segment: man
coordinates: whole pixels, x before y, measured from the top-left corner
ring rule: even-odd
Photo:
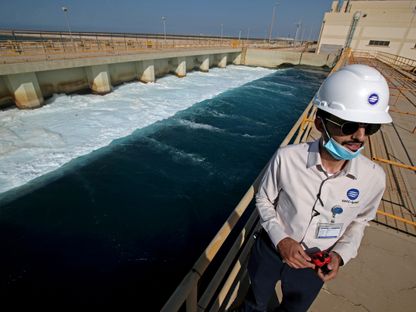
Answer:
[[[256,197],[256,205],[260,215],[260,220],[263,230],[256,240],[249,263],[248,268],[251,283],[251,290],[244,303],[243,311],[266,311],[268,302],[274,292],[276,281],[281,281],[283,298],[277,311],[306,311],[317,296],[324,282],[335,278],[340,267],[356,256],[366,225],[374,218],[385,188],[385,175],[383,169],[360,154],[367,136],[374,134],[384,122],[389,124],[392,120],[388,112],[389,90],[386,80],[376,69],[363,65],[348,65],[328,77],[318,91],[314,99],[314,103],[318,109],[315,121],[316,128],[323,134],[316,142],[287,146],[279,149],[273,157],[261,182]],[[330,262],[320,267],[322,263],[314,262],[312,258],[319,251],[327,252],[329,256],[320,260]]]

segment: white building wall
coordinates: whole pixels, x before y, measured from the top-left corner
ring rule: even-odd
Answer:
[[[406,31],[406,29],[402,27],[382,27],[373,26],[369,26],[365,27],[361,27],[363,30],[362,35],[364,40],[372,38],[373,40],[376,39],[382,40],[387,39],[385,40],[392,39],[398,39],[402,40],[405,35]]]
[[[330,49],[344,48],[352,25],[354,14],[361,14],[357,23],[350,46],[355,50],[382,51],[393,54],[396,54],[416,60],[416,51],[415,47],[416,43],[416,0],[409,1],[397,0],[369,0],[365,1],[353,0],[348,1],[344,0],[340,12],[335,11],[338,5],[338,1],[333,1],[330,12],[325,13],[322,29],[318,44],[318,53],[321,51],[328,53]],[[389,41],[389,46],[381,46],[369,45],[370,40],[385,41]]]

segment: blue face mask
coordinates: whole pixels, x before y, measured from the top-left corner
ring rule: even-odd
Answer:
[[[325,131],[329,139],[326,143],[324,139],[324,143],[323,145],[324,147],[329,153],[332,157],[338,160],[350,160],[358,156],[361,152],[361,150],[365,147],[363,146],[356,151],[354,152],[346,148],[337,142],[332,138],[331,137],[326,129],[325,123],[322,120],[322,124]]]
[[[323,146],[324,146],[327,151],[331,154],[331,156],[338,160],[350,160],[358,156],[364,147],[362,147],[356,151],[354,152],[346,148],[334,140],[334,139],[330,138],[325,144],[325,141]]]

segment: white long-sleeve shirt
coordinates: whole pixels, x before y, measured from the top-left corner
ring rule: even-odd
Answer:
[[[322,165],[319,150],[319,140],[309,143],[287,146],[279,149],[273,157],[263,177],[256,195],[256,205],[259,212],[262,225],[270,237],[275,246],[285,237],[290,237],[310,248],[317,247],[324,250],[331,248],[340,255],[345,263],[356,256],[365,228],[370,220],[374,219],[376,212],[385,189],[385,174],[382,168],[364,156],[360,155],[352,160],[348,161],[343,170],[329,177]],[[337,238],[317,238],[317,231],[319,224],[332,224],[342,224],[341,230]],[[334,215],[331,211],[335,207],[342,208],[343,213]]]

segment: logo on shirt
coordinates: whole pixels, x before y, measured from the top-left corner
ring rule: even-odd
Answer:
[[[351,200],[356,200],[358,198],[359,194],[359,190],[354,188],[347,190],[347,197]]]
[[[373,105],[377,104],[379,100],[379,96],[376,93],[372,93],[368,98],[368,100],[369,104]]]
[[[359,196],[360,193],[359,190],[355,188],[350,188],[352,189],[348,189],[346,193],[347,197],[347,199],[343,199],[342,202],[345,203],[350,204],[354,204],[354,205],[359,203],[359,200],[357,200]]]

